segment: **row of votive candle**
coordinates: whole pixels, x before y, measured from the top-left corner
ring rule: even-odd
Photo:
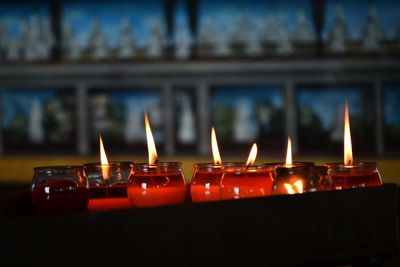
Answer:
[[[284,163],[270,163],[257,166],[246,167],[246,163],[226,163],[222,164],[200,163],[194,165],[194,171],[191,183],[187,186],[180,162],[174,162],[150,164],[136,164],[128,162],[118,162],[105,165],[100,163],[86,164],[82,166],[65,166],[39,167],[34,169],[34,177],[32,183],[32,198],[34,206],[38,211],[43,213],[110,210],[117,209],[150,207],[181,204],[188,200],[190,196],[192,202],[214,201],[267,196],[281,194],[293,194],[307,192],[344,189],[357,187],[376,186],[383,184],[375,163],[366,163],[354,164],[350,167],[343,164],[327,164],[323,166],[316,166],[312,163],[294,163],[289,165]]]

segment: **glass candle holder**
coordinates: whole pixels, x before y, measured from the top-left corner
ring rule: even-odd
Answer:
[[[114,162],[106,165],[103,165],[99,163],[88,163],[83,166],[84,173],[89,183],[89,198],[88,211],[104,211],[109,210],[129,208],[130,204],[127,193],[127,181],[132,169],[132,162]]]
[[[32,202],[36,210],[42,213],[51,213],[74,212],[85,211],[87,207],[89,197],[87,181],[83,174],[82,166],[52,166],[50,167],[38,167],[34,168],[34,174],[31,187]]]
[[[187,189],[185,178],[181,168],[181,162],[165,162],[150,165],[145,163],[137,164],[133,164],[133,171],[130,176],[128,182],[128,193],[129,199],[134,207],[150,207],[181,204],[185,201]]]
[[[314,163],[294,163],[290,165],[285,164],[276,166],[275,179],[274,188],[273,192],[278,195],[281,194],[294,194],[299,193],[316,191],[317,189],[314,183]]]
[[[325,166],[315,166],[314,169],[314,187],[315,187],[317,191],[325,191],[332,190],[332,181],[329,175],[328,174],[328,168]]]
[[[328,167],[328,174],[332,180],[332,187],[336,190],[352,188],[372,186],[378,186],[382,185],[382,180],[375,162],[362,162],[358,163],[354,163],[350,165],[346,165],[342,163],[329,163],[325,165]]]
[[[190,190],[192,202],[197,202],[218,201],[220,198],[220,191],[219,193],[220,182],[223,172],[223,167],[221,164],[205,163],[194,164],[194,171],[190,185]]]
[[[221,180],[220,187],[220,199],[225,200],[230,199],[234,199],[258,197],[267,196],[271,195],[273,183],[273,178],[274,168],[271,166],[256,166],[246,167],[244,163],[225,167]]]

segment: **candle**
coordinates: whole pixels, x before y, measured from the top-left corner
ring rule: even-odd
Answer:
[[[88,192],[86,179],[83,175],[81,166],[54,166],[50,167],[38,167],[34,168],[34,175],[31,188],[31,195],[33,204],[37,211],[44,213],[74,212],[85,211],[88,203]]]
[[[302,193],[308,191],[316,191],[316,188],[313,183],[314,179],[314,164],[310,162],[297,162],[293,163],[292,156],[291,140],[289,136],[287,146],[286,160],[285,163],[277,164],[265,164],[265,166],[275,166],[274,184],[273,193],[276,194],[291,194]]]
[[[344,163],[329,163],[325,165],[328,167],[328,173],[332,180],[332,187],[337,190],[349,188],[359,187],[374,186],[378,186],[382,185],[382,181],[376,163],[372,162],[365,162],[353,163],[353,155],[351,137],[350,122],[348,106],[347,99],[345,105],[344,140]]]
[[[269,166],[253,166],[257,155],[257,145],[254,143],[251,150],[246,164],[242,163],[232,164],[225,167],[221,180],[220,191],[220,196],[221,200],[258,197],[271,195],[273,183],[273,167]]]
[[[215,129],[216,128],[212,127],[211,132],[211,145],[214,163],[202,163],[194,164],[194,171],[190,186],[191,198],[193,202],[218,201],[220,199],[220,195],[219,190],[220,182],[223,172],[223,168],[221,162],[221,157],[219,152]]]
[[[100,155],[101,163],[90,163],[84,165],[84,172],[89,184],[89,196],[88,211],[104,211],[109,210],[129,208],[131,205],[128,198],[126,184],[132,168],[132,162],[113,162],[109,163],[106,154],[101,136],[99,137],[100,144]]]
[[[158,158],[156,148],[147,113],[144,115],[148,152],[148,159],[149,163],[133,164],[133,170],[128,180],[128,196],[132,206],[137,207],[150,207],[166,205],[180,204],[185,201],[187,189],[185,178],[181,169],[181,162],[172,162],[158,163]]]

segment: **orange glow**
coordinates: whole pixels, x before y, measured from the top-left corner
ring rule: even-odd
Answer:
[[[346,165],[350,165],[353,163],[352,144],[351,138],[350,123],[349,115],[348,104],[347,100],[346,98],[345,111],[344,130],[344,164]]]
[[[211,140],[212,152],[213,156],[214,164],[221,164],[222,162],[221,157],[219,151],[216,135],[215,129],[216,128],[212,127],[211,132]]]
[[[147,140],[148,154],[149,164],[156,164],[158,161],[157,153],[155,144],[149,121],[147,112],[145,112],[145,117],[144,115],[145,122],[146,136]]]
[[[249,156],[246,163],[246,167],[249,167],[253,165],[256,159],[258,148],[257,150],[257,145],[258,144],[254,143],[249,154]]]
[[[292,165],[292,153],[291,140],[289,136],[288,140],[287,147],[286,162],[285,162],[288,166]]]
[[[100,134],[99,140],[100,144],[100,154],[101,166],[103,178],[104,180],[108,180],[109,178],[109,165],[108,161],[104,147],[102,139]]]
[[[286,183],[284,183],[284,186],[288,193],[289,194],[303,193],[304,191],[303,186],[303,182],[300,180],[298,180],[292,184]]]

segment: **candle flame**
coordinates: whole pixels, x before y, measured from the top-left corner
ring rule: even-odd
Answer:
[[[346,98],[345,109],[344,129],[344,164],[346,165],[350,165],[353,163],[352,144],[351,138],[350,123],[348,106],[348,102]]]
[[[257,150],[257,145],[255,142],[252,146],[251,150],[248,157],[246,164],[246,167],[249,167],[253,165],[256,159],[258,148]]]
[[[104,180],[108,180],[109,178],[109,165],[108,161],[104,147],[103,142],[101,135],[99,136],[100,150],[100,154],[101,166],[103,178]]]
[[[148,154],[149,164],[156,164],[158,161],[157,153],[155,144],[149,121],[147,112],[145,112],[145,117],[144,115],[145,122],[146,136],[147,140]]]
[[[292,184],[286,183],[284,183],[284,186],[288,193],[289,194],[303,193],[304,191],[303,186],[303,182],[300,180],[298,180]]]
[[[292,165],[292,151],[291,140],[289,136],[287,146],[286,163],[285,161],[286,165],[290,165],[288,166]]]
[[[211,132],[211,140],[212,152],[213,156],[214,164],[221,164],[222,162],[221,157],[219,151],[216,135],[215,129],[216,128],[212,127]]]

